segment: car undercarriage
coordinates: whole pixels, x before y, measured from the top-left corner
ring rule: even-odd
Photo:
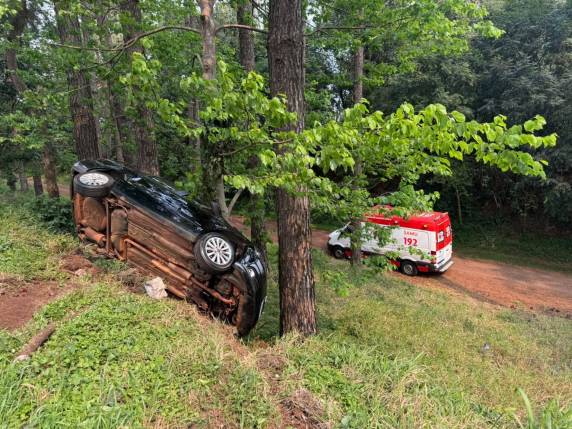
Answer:
[[[256,277],[264,276],[263,294],[265,294],[265,270],[257,261],[257,252],[251,247],[232,244],[223,234],[216,232],[207,232],[198,236],[174,222],[147,210],[119,192],[111,192],[102,196],[95,192],[82,191],[74,180],[73,213],[79,239],[97,244],[99,253],[130,263],[145,272],[162,277],[169,292],[177,297],[195,303],[199,309],[236,326],[239,336],[247,335],[257,321],[264,302],[260,288],[252,287]],[[212,270],[204,263],[210,259],[229,267],[218,272]]]

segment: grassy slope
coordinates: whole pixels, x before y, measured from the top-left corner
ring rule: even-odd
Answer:
[[[275,278],[271,279],[267,310],[252,337],[242,344],[234,340],[229,328],[197,315],[193,307],[174,300],[156,302],[129,292],[115,282],[112,271],[93,281],[86,277],[84,288],[44,308],[27,327],[13,334],[0,330],[0,427],[53,427],[59,425],[95,427],[141,426],[178,427],[211,427],[222,422],[231,427],[280,426],[282,405],[301,387],[309,390],[324,403],[323,419],[341,427],[514,427],[510,409],[524,409],[514,389],[522,386],[536,405],[545,405],[550,398],[557,398],[561,406],[572,404],[572,321],[505,310],[406,285],[392,277],[368,273],[351,279],[347,274],[347,265],[315,253],[320,334],[302,343],[295,338],[277,339],[278,307]],[[65,275],[55,268],[58,255],[73,246],[70,237],[43,232],[26,210],[0,203],[0,272],[65,281]],[[24,341],[50,320],[61,320],[58,331],[30,361],[16,364],[10,360]],[[261,362],[269,356],[281,364],[270,375]],[[351,286],[348,297],[340,297],[333,291],[332,284]],[[77,312],[75,319],[61,321],[70,312]],[[484,343],[491,344],[488,352],[481,350]]]

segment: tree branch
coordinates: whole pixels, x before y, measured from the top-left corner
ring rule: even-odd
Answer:
[[[80,46],[69,45],[56,43],[51,43],[50,45],[58,47],[62,47],[72,49],[84,50],[99,51],[104,51],[113,52],[122,51],[132,46],[136,43],[141,39],[160,32],[170,30],[176,30],[187,31],[192,32],[197,34],[201,34],[200,30],[192,27],[175,25],[167,25],[169,26],[164,26],[145,32],[141,33],[119,46],[114,48],[91,48]]]
[[[314,35],[324,31],[337,30],[346,30],[359,31],[371,28],[374,28],[374,26],[368,25],[363,25],[359,26],[325,26],[316,28],[315,30],[306,34],[306,37],[310,37]]]
[[[228,152],[220,153],[219,156],[227,157],[249,149],[257,147],[263,145],[280,145],[288,143],[294,140],[292,139],[287,139],[285,140],[269,142],[263,142],[250,144],[236,149]]]
[[[215,34],[224,29],[242,29],[260,33],[264,34],[268,34],[266,30],[246,25],[240,24],[224,24],[226,25],[221,25],[216,28],[215,33]]]
[[[243,192],[245,188],[239,188],[229,203],[228,208],[228,214],[230,217],[230,215],[235,204],[240,196]]]

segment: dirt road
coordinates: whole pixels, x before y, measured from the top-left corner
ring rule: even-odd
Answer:
[[[394,274],[401,279],[418,286],[444,290],[470,296],[479,300],[510,307],[518,307],[556,314],[572,318],[572,276],[563,273],[553,272],[490,261],[472,259],[455,256],[453,265],[445,274],[423,274],[416,277],[408,277],[399,273]],[[312,233],[312,240],[314,248],[327,249],[328,232],[314,229]],[[244,226],[243,218],[233,216],[233,223],[244,232],[248,232],[248,227]],[[269,222],[267,226],[274,240],[276,240],[276,223]]]
[[[477,299],[505,306],[525,308],[544,312],[548,312],[572,318],[572,276],[561,273],[552,272],[500,263],[492,261],[478,260],[454,256],[455,263],[446,273],[439,275],[426,275],[405,279],[415,285],[457,291]]]

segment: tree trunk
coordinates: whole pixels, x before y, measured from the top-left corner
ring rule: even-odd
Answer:
[[[295,196],[290,194],[284,189],[277,189],[277,202],[279,251],[280,327],[281,334],[292,332],[298,332],[303,335],[310,335],[316,333],[314,278],[312,268],[310,218],[309,200],[307,196]],[[289,110],[297,113],[298,117],[296,125],[292,128],[297,132],[302,132],[304,125],[304,26],[302,10],[302,0],[271,0],[269,13],[268,58],[270,77],[270,89],[273,96],[280,94],[286,94]],[[304,195],[306,189],[299,189],[300,193]]]
[[[56,166],[55,163],[54,150],[50,142],[44,145],[43,155],[43,159],[44,171],[48,196],[51,198],[59,198],[59,192],[57,180]]]
[[[33,174],[33,182],[34,192],[36,197],[40,197],[43,193],[43,187],[41,175],[37,174]]]
[[[251,212],[250,216],[251,232],[251,242],[259,249],[266,264],[268,266],[267,250],[266,245],[265,210],[264,195],[258,194],[251,194],[250,198]],[[239,51],[239,59],[240,63],[246,72],[254,71],[255,65],[254,35],[252,31],[248,30],[240,29],[238,33]],[[251,0],[241,0],[237,6],[237,23],[243,25],[252,25],[253,6]],[[253,169],[258,166],[259,160],[257,156],[253,156],[250,162]]]
[[[25,169],[25,166],[23,161],[18,161],[17,164],[17,173],[19,178],[20,186],[20,191],[22,192],[26,192],[29,190],[28,185],[27,177]]]
[[[455,191],[457,207],[457,214],[460,226],[461,225],[463,225],[462,212],[461,198],[459,190],[457,186],[455,186]]]
[[[8,33],[7,38],[9,45],[6,49],[5,53],[6,71],[6,78],[12,85],[19,96],[27,89],[25,82],[21,78],[18,71],[17,56],[15,45],[17,45],[20,37],[26,25],[29,13],[27,7],[26,0],[21,0],[20,5],[17,11],[10,20],[11,29]]]
[[[247,73],[255,69],[255,58],[254,39],[254,35],[252,31],[244,29],[239,29],[238,33],[239,43],[239,55],[240,63]],[[239,0],[237,7],[237,23],[243,25],[252,25],[253,6],[251,0]]]
[[[358,104],[363,99],[363,82],[364,60],[364,47],[360,45],[356,50],[354,57],[354,73],[353,96],[353,100],[354,104]],[[362,235],[363,231],[360,218],[356,218],[351,220],[354,230],[351,237],[351,265],[356,269],[361,269],[361,260],[362,254],[361,250],[363,239]],[[354,175],[357,179],[362,175],[362,163],[358,153],[355,158]],[[358,184],[353,186],[357,189]]]
[[[11,169],[10,168],[7,172],[6,179],[7,185],[12,193],[16,191],[16,187],[17,179],[15,175],[13,173]]]
[[[6,76],[7,80],[11,83],[17,93],[20,94],[26,90],[26,86],[20,77],[18,73],[17,57],[16,53],[16,49],[12,48],[7,48],[5,52],[6,72]]]
[[[80,69],[76,70],[72,64],[68,64],[68,68],[67,77],[69,89],[69,102],[71,115],[73,123],[73,134],[76,153],[79,159],[96,159],[100,157],[97,134],[97,127],[93,112],[93,102],[90,82],[86,72]],[[54,1],[54,5],[58,30],[62,44],[78,46],[82,46],[82,34],[79,21],[76,15],[68,14],[62,14],[59,8],[61,1]]]
[[[354,104],[359,103],[363,97],[363,84],[364,62],[364,46],[359,46],[356,50],[354,57],[354,72],[353,95],[353,100]]]
[[[123,151],[124,132],[123,131],[124,127],[123,120],[123,109],[119,100],[113,91],[113,83],[110,78],[107,82],[109,111],[112,127],[112,131],[113,135],[111,152],[113,157],[119,162],[124,163],[125,161]]]
[[[134,131],[138,149],[137,160],[137,168],[146,173],[154,175],[159,175],[158,150],[154,134],[154,126],[152,113],[142,100],[136,100],[136,107],[137,117],[133,122]],[[127,41],[139,35],[141,31],[142,16],[139,4],[139,0],[125,0],[120,2],[120,9],[127,15],[127,19],[123,26],[123,32],[124,40]],[[144,54],[144,48],[137,43],[127,49],[127,53],[130,59],[135,52]]]
[[[220,207],[223,217],[228,218],[229,212],[225,197],[224,178],[224,167],[222,159],[217,152],[217,148],[211,146],[205,136],[200,141],[202,169],[202,178],[203,198],[206,202],[217,201]],[[216,76],[216,52],[215,33],[216,27],[212,16],[216,0],[198,0],[201,14],[202,56],[203,74],[203,78],[207,80],[213,80]]]
[[[216,63],[215,26],[214,20],[212,16],[215,4],[215,0],[198,0],[201,13],[201,25],[202,47],[203,78],[207,80],[211,80],[215,78],[216,72]]]
[[[20,78],[17,61],[17,52],[14,46],[24,30],[29,14],[27,7],[26,0],[20,1],[20,8],[12,18],[11,23],[12,27],[8,34],[7,38],[11,46],[7,48],[5,54],[7,79],[13,86],[17,94],[21,96],[27,89],[27,84]],[[33,175],[35,196],[39,196],[43,194],[43,188],[40,175],[36,173]],[[27,191],[28,184],[26,178],[25,185]]]

